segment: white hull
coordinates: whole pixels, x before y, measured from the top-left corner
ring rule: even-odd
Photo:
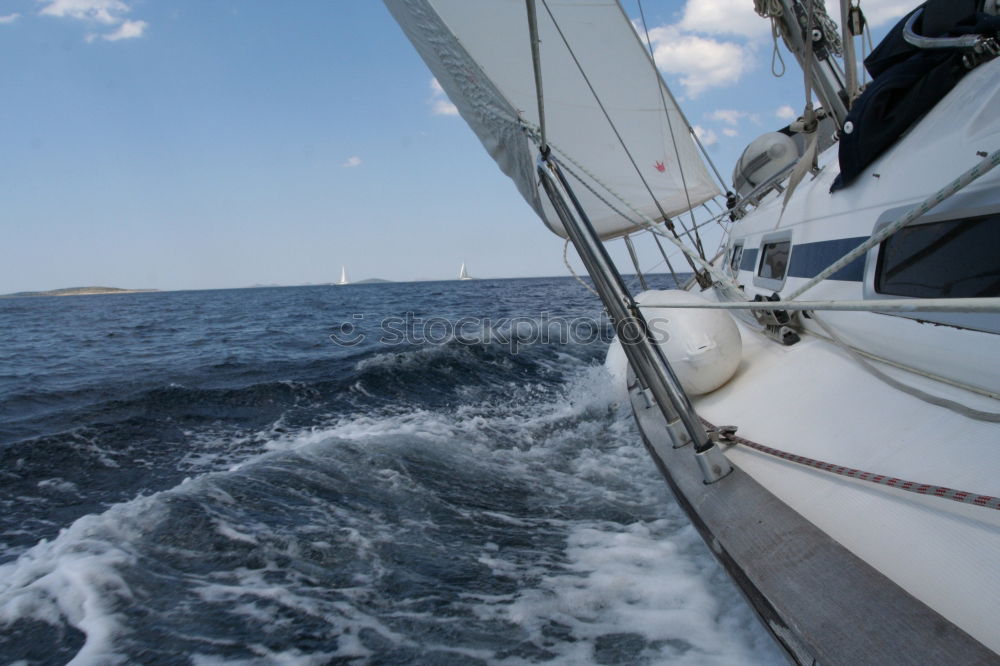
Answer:
[[[1000,497],[1000,429],[995,421],[979,420],[927,402],[876,377],[843,348],[829,340],[818,319],[853,348],[888,362],[871,361],[876,368],[909,387],[985,412],[1000,413],[1000,338],[996,315],[947,315],[983,331],[926,321],[941,315],[902,316],[864,312],[821,312],[800,321],[801,342],[782,347],[754,327],[741,322],[742,362],[734,377],[722,388],[693,400],[699,415],[712,424],[738,424],[740,436],[771,448],[857,470],[990,497]],[[822,471],[737,445],[724,452],[739,473],[757,482],[798,515],[915,599],[993,652],[1000,653],[995,611],[1000,594],[1000,510],[919,494]],[[774,193],[732,228],[730,243],[761,251],[762,242],[785,231],[792,242],[792,262],[797,248],[829,240],[871,236],[880,218],[910,208],[979,160],[977,150],[1000,146],[1000,125],[995,118],[995,100],[1000,97],[1000,63],[998,59],[969,74],[918,126],[866,170],[854,186],[831,195],[828,190],[838,171],[835,149],[820,158],[821,172],[801,185],[782,216],[780,194]],[[960,218],[1000,211],[1000,173],[989,173],[927,215],[927,219]],[[873,300],[877,248],[870,251],[858,280],[827,280],[803,296],[803,300]],[[747,296],[772,294],[774,285],[756,280],[759,263],[747,263],[734,274]],[[647,415],[637,419],[648,442],[655,441],[663,424]],[[808,279],[789,276],[776,292],[788,295]],[[646,404],[633,391],[632,403],[638,413]],[[644,308],[647,317],[662,316],[669,310]],[[725,540],[725,527],[716,526],[713,538]],[[666,469],[669,463],[654,447],[652,453]],[[729,271],[729,252],[717,264]],[[974,659],[998,659],[989,653]],[[624,377],[624,366],[611,369]]]

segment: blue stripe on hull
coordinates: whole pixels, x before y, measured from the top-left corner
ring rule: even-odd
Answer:
[[[866,236],[808,243],[794,244],[791,253],[791,258],[787,276],[799,278],[812,278],[869,238]],[[865,257],[861,256],[828,278],[834,280],[859,282],[863,280],[865,261]],[[758,248],[744,248],[739,270],[755,272],[757,267]]]
[[[814,277],[830,265],[868,239],[867,236],[808,243],[793,245],[788,273],[788,277],[807,278]],[[863,255],[832,275],[827,279],[846,281],[863,281],[865,259]]]

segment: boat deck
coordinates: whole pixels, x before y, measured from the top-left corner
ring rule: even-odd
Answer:
[[[737,424],[741,437],[787,452],[882,475],[996,497],[1000,496],[1000,442],[996,441],[996,424],[971,419],[924,401],[884,384],[833,343],[808,335],[791,347],[780,346],[742,325],[743,359],[736,375],[725,386],[694,401],[699,414],[714,424]],[[1000,592],[1000,569],[995,558],[1000,549],[1000,511],[895,489],[806,467],[737,444],[726,452],[732,463],[805,518],[911,594],[993,650],[1000,653],[1000,637],[994,615]],[[894,370],[897,376],[928,392],[943,394],[976,408],[1000,411],[997,401]],[[803,382],[823,386],[822,390],[802,390]]]

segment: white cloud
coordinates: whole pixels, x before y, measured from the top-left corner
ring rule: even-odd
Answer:
[[[722,131],[723,134],[728,137],[734,137],[738,135],[738,131],[732,128],[724,128]]]
[[[700,126],[696,125],[692,128],[696,135],[703,145],[707,147],[713,145],[718,141],[718,137],[714,131],[705,129]]]
[[[13,13],[8,15],[0,16],[0,24],[9,24],[13,22],[21,16],[17,13]]]
[[[680,81],[688,97],[696,97],[709,88],[734,84],[745,73],[750,61],[750,54],[747,48],[739,44],[683,33],[674,25],[650,29],[650,38],[654,46],[654,58],[657,65],[664,72],[680,76]]]
[[[458,115],[458,109],[448,98],[443,88],[436,78],[432,78],[431,83],[432,97],[431,101],[432,105],[432,113],[435,115]]]
[[[747,117],[747,112],[735,110],[727,110],[721,109],[715,111],[709,115],[711,119],[722,122],[735,127],[739,122],[740,119]]]
[[[112,33],[106,34],[101,37],[108,41],[117,41],[123,39],[127,39],[141,37],[148,24],[144,21],[136,21],[124,20],[117,30]]]
[[[682,17],[676,27],[686,33],[698,33],[708,35],[730,35],[742,37],[752,43],[771,42],[771,21],[757,15],[750,0],[686,0]],[[915,0],[863,0],[863,11],[869,26],[876,28],[885,26],[896,22],[914,8]],[[839,14],[836,2],[827,1],[828,12],[835,23],[839,24]]]
[[[753,8],[753,4],[747,0],[688,0],[685,6],[683,16],[677,27],[685,31],[717,35],[730,34],[755,39],[769,38],[771,33],[770,21],[757,15]]]
[[[141,37],[148,26],[147,22],[139,20],[127,20],[124,15],[131,11],[131,7],[123,0],[36,0],[44,4],[39,13],[43,15],[77,20],[114,29],[102,34],[91,32],[85,36],[85,41],[91,43],[100,37],[108,42]]]
[[[674,81],[678,81],[686,97],[692,100],[711,88],[731,86],[738,83],[755,65],[755,55],[766,48],[769,52],[772,46],[771,21],[757,15],[750,0],[686,0],[679,23],[651,28],[649,34],[657,67]],[[870,26],[879,26],[896,20],[911,9],[912,0],[865,0],[864,10]],[[712,119],[734,127],[741,118],[758,124],[759,117],[743,114],[729,117],[717,116]],[[641,39],[645,41],[645,32],[639,23],[634,26]]]
[[[681,21],[677,25],[682,31],[702,33],[710,35],[736,35],[752,40],[771,40],[771,21],[757,15],[750,0],[687,0]],[[914,8],[915,2],[911,0],[863,0],[863,11],[870,26],[877,27],[896,21]],[[828,1],[828,14],[839,24],[839,14],[837,10],[837,3]]]
[[[127,13],[131,8],[122,0],[38,0],[48,4],[39,11],[43,15],[62,17],[91,21],[107,25],[115,25],[123,21],[121,14]]]
[[[786,121],[795,120],[798,116],[797,112],[790,105],[782,105],[775,111],[775,115],[778,119]]]
[[[342,165],[342,167],[347,168],[352,168],[360,166],[363,162],[359,156],[350,156]]]
[[[434,100],[432,106],[432,113],[435,115],[458,115],[458,109],[454,104],[447,100]]]

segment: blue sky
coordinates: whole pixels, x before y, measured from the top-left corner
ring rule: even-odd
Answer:
[[[380,2],[365,0],[0,0],[0,221],[0,293],[88,285],[169,289],[211,288],[332,282],[346,264],[352,279],[375,277],[397,280],[454,278],[463,260],[475,277],[563,275],[562,240],[547,232],[433,85],[432,77]],[[802,108],[801,76],[786,52],[789,73],[777,80],[770,73],[771,42],[769,24],[753,14],[751,0],[643,1],[664,76],[725,177],[744,146],[758,134],[780,126]],[[913,2],[866,0],[862,5],[880,32]],[[654,248],[645,248],[641,257],[646,267],[658,263]],[[635,0],[625,0],[626,11],[638,18]],[[614,256],[625,257],[617,241]]]

